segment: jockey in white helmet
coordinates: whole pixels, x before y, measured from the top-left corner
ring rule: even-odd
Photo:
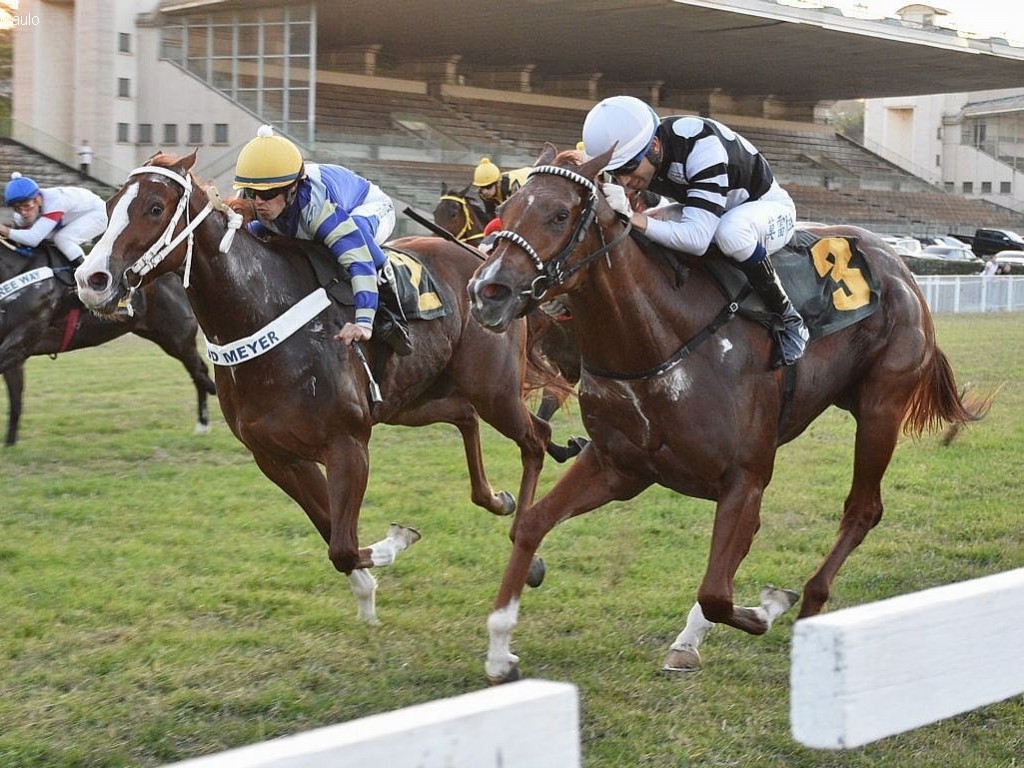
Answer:
[[[720,122],[705,117],[683,115],[660,118],[650,106],[631,96],[616,96],[602,100],[589,111],[583,127],[583,141],[590,158],[612,151],[604,170],[614,176],[616,183],[602,186],[611,206],[630,219],[634,227],[656,243],[694,255],[703,255],[712,243],[737,263],[768,308],[782,318],[782,328],[776,335],[780,352],[773,363],[777,366],[793,364],[802,356],[809,336],[804,323],[778,279],[769,256],[784,246],[794,232],[796,215],[792,198],[777,182],[766,160],[749,141]],[[684,205],[678,220],[660,220],[632,210],[623,187],[636,191],[650,190]]]

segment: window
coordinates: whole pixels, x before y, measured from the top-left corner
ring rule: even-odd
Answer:
[[[942,126],[939,126],[936,131],[936,139],[941,141],[942,137]]]
[[[118,78],[118,97],[123,97],[125,98],[130,97],[130,80],[127,78]]]
[[[152,124],[139,124],[138,126],[137,143],[141,145],[148,145],[153,143],[152,130]]]
[[[203,128],[202,124],[190,123],[188,129],[188,145],[201,145],[203,142]]]
[[[962,182],[962,194],[973,194],[973,182],[969,181],[964,181],[966,182]]]
[[[216,144],[223,145],[228,144],[228,124],[214,124],[214,143]]]
[[[129,123],[117,123],[117,142],[122,143],[127,143],[129,140]]]
[[[1012,194],[1012,183],[1008,181],[1000,182],[1000,194],[1005,195]]]
[[[118,33],[118,52],[123,53],[131,53],[131,35],[128,33]]]
[[[945,191],[949,193],[955,193],[955,186],[954,182],[944,182],[943,186]]]
[[[941,167],[941,155],[936,153],[935,158],[935,166],[937,167]]]
[[[992,194],[992,182],[987,181],[985,182],[981,182],[981,194]]]
[[[178,128],[177,124],[163,124],[163,144],[168,145],[178,145]]]

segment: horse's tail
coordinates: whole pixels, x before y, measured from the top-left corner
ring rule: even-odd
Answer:
[[[966,424],[980,420],[988,413],[997,392],[984,396],[967,396],[958,390],[952,368],[946,355],[937,347],[909,403],[904,421],[903,429],[905,434],[920,436],[927,430],[939,429],[944,424],[948,423],[953,434]],[[947,444],[952,440],[947,438]]]

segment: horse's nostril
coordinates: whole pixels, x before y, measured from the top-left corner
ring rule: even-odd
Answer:
[[[480,293],[483,298],[489,300],[498,300],[508,295],[508,288],[504,286],[494,283],[488,283],[483,285]]]
[[[110,277],[106,272],[98,271],[89,275],[87,279],[87,283],[90,288],[96,291],[105,291],[109,284]]]

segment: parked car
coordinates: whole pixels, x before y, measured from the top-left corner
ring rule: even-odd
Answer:
[[[1005,250],[997,253],[992,257],[998,265],[1008,265],[1012,267],[1017,267],[1024,268],[1024,251],[1010,250]]]
[[[1003,250],[1011,250],[1024,251],[1024,237],[1015,232],[1009,230],[986,228],[978,228],[973,236],[957,235],[958,239],[970,244],[977,255],[984,256],[992,255]]]
[[[898,255],[905,257],[917,257],[921,256],[923,248],[921,243],[918,239],[907,236],[883,236],[883,239],[892,246]]]
[[[936,257],[948,260],[982,263],[982,259],[977,256],[969,245],[952,237],[935,238],[938,244],[923,246],[922,255]]]

